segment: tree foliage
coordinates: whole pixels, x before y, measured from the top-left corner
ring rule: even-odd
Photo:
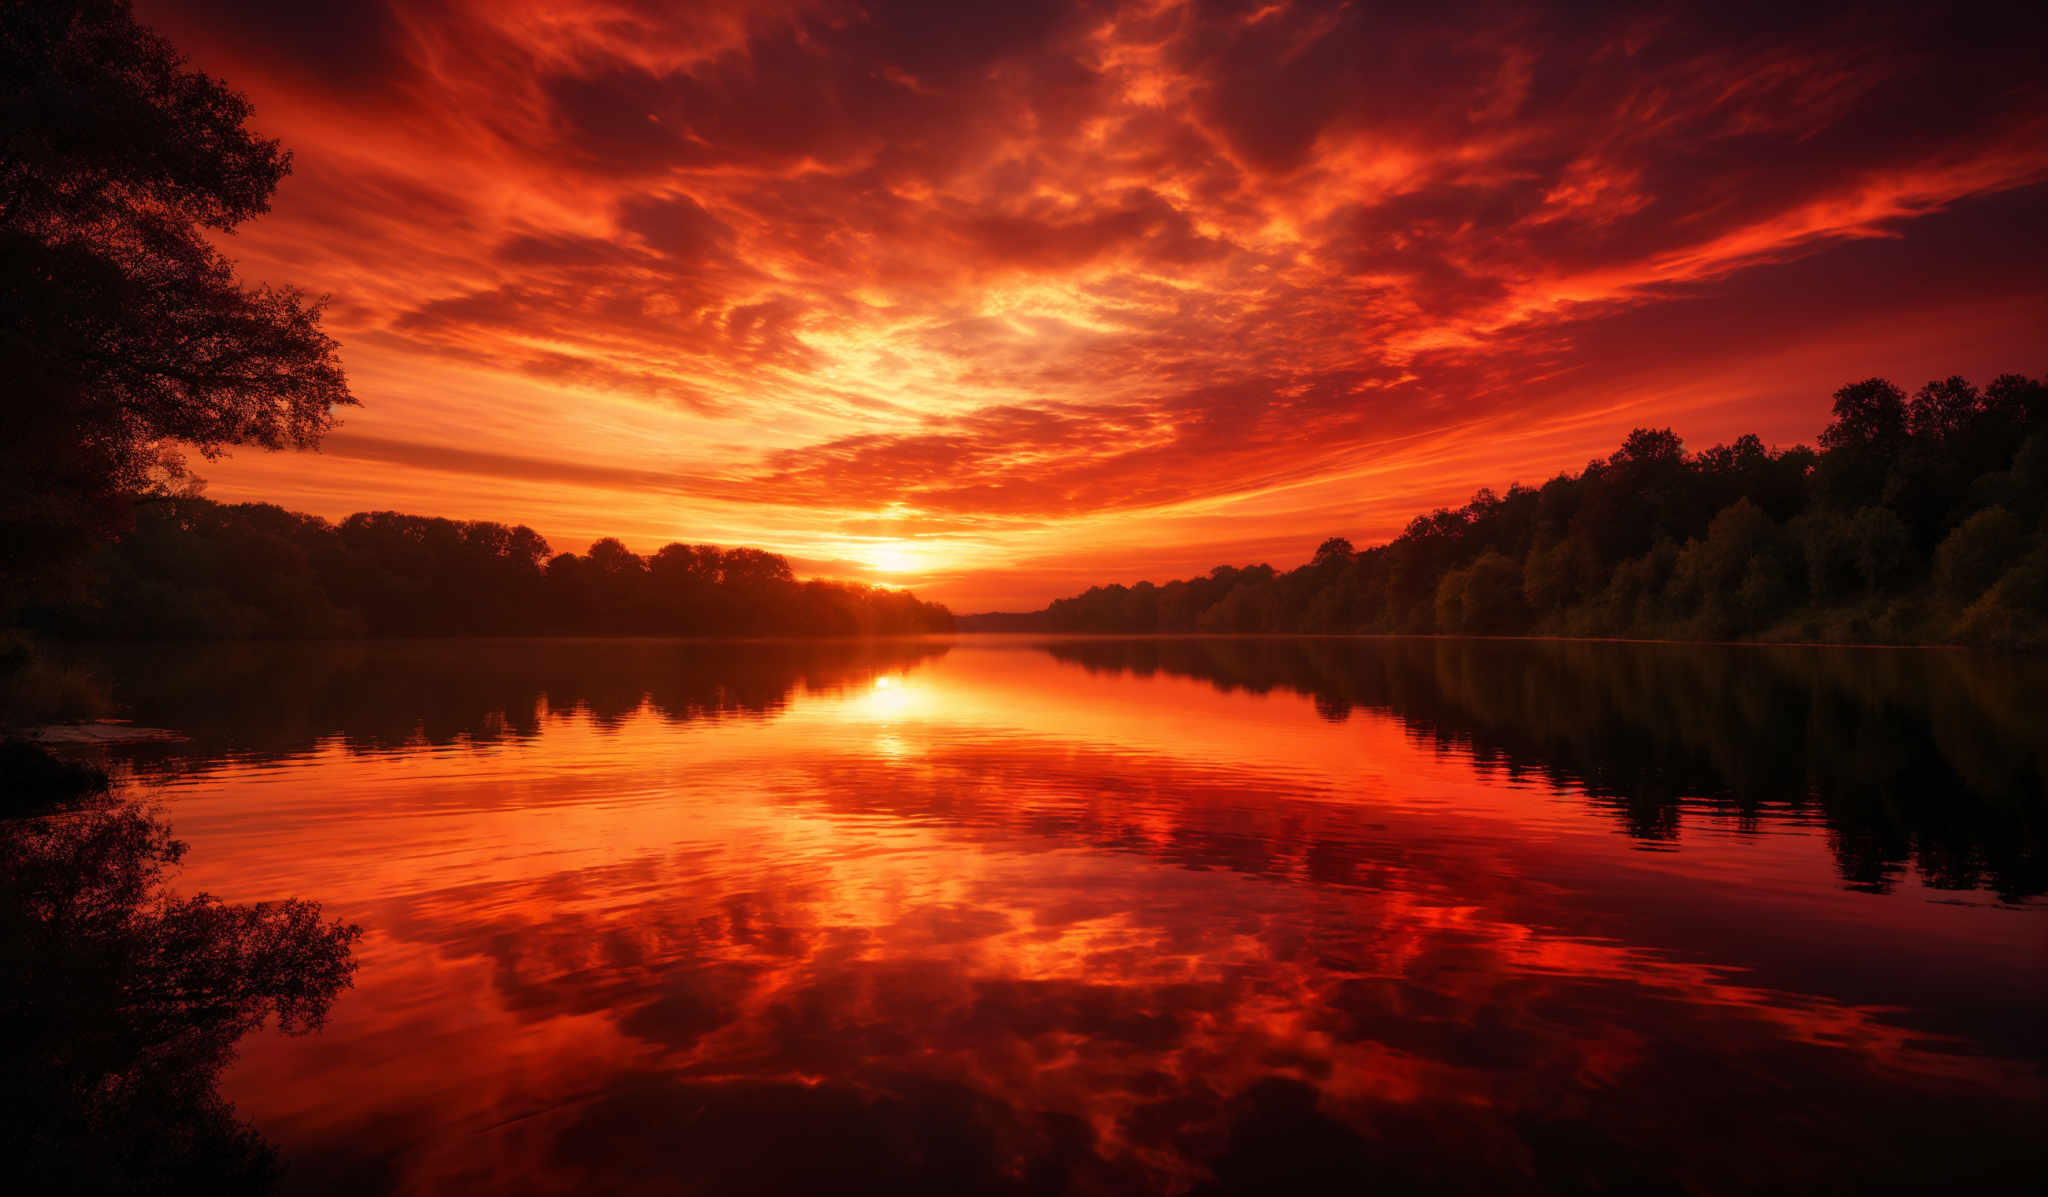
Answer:
[[[89,557],[82,594],[32,605],[23,613],[31,628],[64,637],[125,640],[571,634],[844,636],[928,632],[952,627],[947,609],[894,589],[797,579],[785,558],[756,548],[671,544],[644,559],[613,538],[597,540],[585,554],[554,553],[530,527],[379,512],[356,513],[336,523],[262,504],[225,505],[198,498],[173,498],[142,505],[131,532]]]
[[[2048,614],[2032,561],[2048,579],[2048,385],[2009,374],[1980,389],[1957,377],[1931,382],[1911,396],[1880,378],[1843,386],[1817,452],[1802,446],[1772,451],[1753,435],[1691,455],[1670,430],[1636,429],[1613,455],[1538,486],[1479,491],[1467,505],[1419,516],[1392,542],[1358,551],[1344,538],[1326,539],[1308,565],[1283,573],[1266,566],[1219,567],[1203,577],[1165,583],[1103,586],[1050,604],[1045,619],[1056,630],[1106,632],[1431,632],[1716,638],[1739,636],[1832,640],[1970,640],[2020,644],[2048,643]]]
[[[179,445],[210,455],[228,446],[305,447],[331,426],[333,407],[353,402],[332,340],[320,329],[321,304],[290,287],[245,286],[214,241],[265,209],[290,160],[278,144],[247,129],[250,106],[238,93],[188,66],[167,42],[137,25],[127,4],[111,0],[30,0],[0,7],[0,377],[6,378],[7,437],[0,441],[0,542],[15,586],[26,587],[75,556],[81,546],[123,526],[132,496],[172,485],[181,472]]]

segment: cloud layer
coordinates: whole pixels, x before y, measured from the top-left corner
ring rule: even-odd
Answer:
[[[1523,5],[1232,3],[905,4],[546,2],[270,6],[235,0],[150,0],[140,14],[258,102],[257,122],[298,154],[274,211],[229,246],[248,274],[325,289],[363,405],[319,461],[241,458],[215,471],[216,494],[259,496],[331,514],[380,505],[530,522],[565,548],[611,531],[646,549],[672,538],[760,543],[810,561],[890,562],[904,580],[965,607],[1035,603],[1083,578],[1154,576],[1244,553],[1289,561],[1332,532],[1370,541],[1419,508],[1580,464],[1638,423],[1672,424],[1696,440],[1753,429],[1780,440],[1812,437],[1834,385],[1860,375],[2039,369],[2048,94],[2026,52],[2042,35],[2039,18],[1894,10],[1538,13]]]

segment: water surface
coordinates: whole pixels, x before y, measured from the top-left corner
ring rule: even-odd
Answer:
[[[1308,1186],[1519,1191],[1849,1189],[1946,1181],[2018,1189],[2039,1178],[2041,1155],[2048,670],[2042,664],[1931,652],[1311,639],[1068,641],[971,638],[857,644],[438,642],[124,652],[104,662],[131,717],[185,738],[116,750],[191,848],[180,884],[237,901],[308,897],[364,928],[357,979],[318,1036],[251,1035],[223,1092],[283,1153],[287,1189],[343,1192],[1254,1192]]]

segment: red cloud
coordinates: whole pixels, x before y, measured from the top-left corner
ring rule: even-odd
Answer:
[[[358,503],[339,482],[298,485],[247,459],[216,470],[216,486],[324,511],[503,495],[462,486],[487,459],[615,460],[621,477],[672,473],[723,533],[814,559],[858,558],[861,528],[923,518],[951,577],[1004,576],[1004,605],[1047,597],[1026,575],[1087,521],[1117,512],[1129,572],[1252,543],[1289,555],[1337,531],[1364,542],[1473,487],[1578,466],[1638,423],[1675,423],[1695,439],[1757,428],[1785,440],[1817,432],[1831,387],[1850,377],[2030,369],[2039,341],[2048,96],[2026,51],[2041,42],[2039,17],[1825,9],[1650,18],[1485,4],[1408,11],[1309,3],[930,5],[807,3],[549,6],[545,22],[515,4],[266,7],[223,0],[150,0],[141,13],[256,100],[259,124],[298,153],[274,213],[229,246],[249,274],[326,290],[364,404],[351,433],[410,451],[385,453]],[[504,519],[664,527],[647,497],[580,474]],[[1486,425],[1518,429],[1512,440],[1474,441]]]

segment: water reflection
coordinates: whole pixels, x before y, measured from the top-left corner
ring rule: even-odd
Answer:
[[[318,906],[300,900],[231,906],[205,894],[175,898],[166,891],[167,876],[185,852],[166,823],[133,798],[110,793],[103,774],[14,742],[0,747],[0,1053],[0,1121],[8,1146],[0,1155],[18,1193],[260,1192],[273,1173],[271,1148],[216,1091],[242,1037],[271,1019],[288,1032],[316,1028],[353,971],[349,951],[358,931],[322,919]]]
[[[1735,815],[1748,827],[1814,812],[1829,826],[1843,878],[1879,893],[1892,887],[1908,861],[1929,885],[1952,890],[1988,885],[2009,901],[2048,891],[2043,798],[2048,762],[2048,672],[2036,661],[1945,652],[1749,648],[1457,640],[1226,639],[1054,641],[1047,651],[1093,671],[1172,674],[1257,693],[1283,688],[1310,697],[1323,717],[1341,722],[1356,708],[1394,715],[1419,738],[1468,752],[1475,765],[1577,787],[1641,840],[1675,841],[1686,804]]]
[[[170,646],[85,653],[84,664],[94,675],[119,678],[122,714],[140,726],[174,728],[186,739],[180,747],[156,755],[165,764],[189,767],[231,755],[243,759],[288,759],[334,738],[353,752],[391,751],[533,738],[548,721],[583,716],[612,728],[645,709],[670,722],[765,718],[785,708],[793,695],[834,692],[940,655],[949,647],[944,640],[791,641],[561,640],[331,642]]]
[[[288,1187],[339,1191],[730,1192],[1251,1192],[1334,1185],[1543,1191],[1656,1187],[1719,1192],[1961,1182],[2020,1190],[2040,1167],[2041,1052],[2040,749],[2009,722],[2039,696],[2038,675],[1951,659],[1742,653],[1664,660],[1645,650],[1401,643],[960,641],[754,658],[679,646],[377,646],[353,679],[296,692],[285,656],[249,724],[163,704],[147,719],[197,737],[136,758],[172,781],[180,828],[203,847],[192,868],[220,893],[313,891],[366,928],[360,986],[319,1039],[253,1041],[226,1088],[285,1149]],[[1848,866],[1857,834],[1884,844],[1875,881]]]

